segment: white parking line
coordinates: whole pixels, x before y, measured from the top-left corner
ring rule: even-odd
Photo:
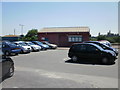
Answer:
[[[15,88],[20,88],[18,87],[12,87]]]
[[[66,61],[70,59],[71,58],[64,58],[63,61]]]
[[[71,58],[64,58],[64,59],[59,62],[62,63],[66,63],[64,62],[70,59]]]

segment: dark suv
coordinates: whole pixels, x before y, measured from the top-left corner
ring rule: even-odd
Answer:
[[[114,62],[116,58],[116,55],[113,51],[109,50],[105,50],[101,47],[95,44],[91,43],[82,43],[80,44],[76,44],[72,45],[70,49],[69,50],[68,56],[73,60],[71,61],[75,61],[74,62],[81,60],[79,59],[88,59],[92,61],[93,60],[98,60],[96,61],[101,62],[105,64],[109,64]]]

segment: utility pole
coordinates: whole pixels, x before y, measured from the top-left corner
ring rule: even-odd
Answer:
[[[19,24],[20,27],[21,25],[21,35],[23,35],[23,26],[25,25]]]
[[[14,30],[14,36],[15,34],[15,28]]]

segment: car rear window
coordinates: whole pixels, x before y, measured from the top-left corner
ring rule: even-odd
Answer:
[[[84,51],[88,48],[85,47],[87,46],[83,44],[79,44],[77,45],[73,45],[71,48],[72,51]]]

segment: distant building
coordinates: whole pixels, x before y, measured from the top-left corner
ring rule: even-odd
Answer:
[[[49,41],[51,43],[57,44],[59,46],[70,46],[74,43],[80,43],[84,41],[89,41],[90,31],[89,27],[52,27],[48,28],[44,28],[38,32],[38,40],[41,41]]]
[[[14,41],[18,41],[18,40],[20,36],[14,35],[6,35],[2,37],[2,40],[12,41],[10,42]]]

